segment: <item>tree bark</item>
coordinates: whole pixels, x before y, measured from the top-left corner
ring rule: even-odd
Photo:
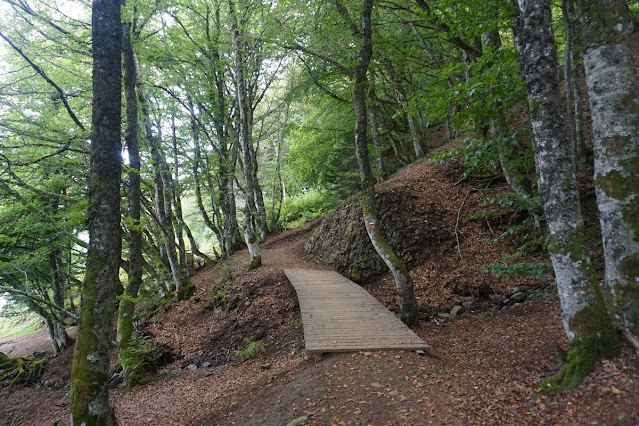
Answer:
[[[355,144],[362,186],[363,218],[367,232],[373,246],[394,276],[399,301],[401,320],[409,326],[415,326],[419,324],[418,311],[413,289],[413,282],[407,270],[388,244],[381,232],[375,196],[375,183],[370,165],[367,143],[367,129],[366,94],[367,71],[372,54],[371,19],[373,0],[363,0],[361,16],[361,27],[359,33],[360,50],[359,55],[359,60],[352,78],[353,98],[353,105],[356,123]]]
[[[573,33],[573,28],[569,4],[571,3],[571,0],[562,0],[561,8],[564,22],[566,43],[565,47],[564,70],[564,80],[566,92],[566,109],[569,128],[569,132],[572,150],[572,160],[573,166],[576,171],[578,164],[578,150],[576,120],[573,109],[573,85],[580,83],[572,80],[573,73],[572,72],[573,66],[572,59],[573,55],[572,51]]]
[[[259,248],[259,238],[257,230],[258,214],[255,202],[255,186],[253,168],[254,164],[251,152],[252,147],[251,132],[249,125],[250,108],[245,78],[243,49],[241,45],[240,34],[235,9],[235,0],[229,0],[229,10],[232,24],[231,39],[233,46],[238,108],[239,112],[239,136],[245,180],[246,205],[244,223],[244,235],[251,261],[250,270],[261,266],[261,256]]]
[[[172,185],[165,156],[160,144],[160,139],[154,135],[150,120],[148,106],[148,100],[142,91],[137,91],[143,116],[143,126],[145,130],[146,139],[150,149],[153,162],[155,191],[155,207],[157,218],[161,226],[162,244],[169,266],[176,298],[179,301],[187,299],[191,296],[193,286],[185,272],[180,266],[178,258],[172,216]]]
[[[108,390],[109,367],[116,288],[119,282],[119,271],[121,252],[120,206],[121,156],[120,124],[121,102],[121,55],[122,33],[120,14],[121,0],[93,0],[92,11],[93,90],[91,161],[89,180],[89,214],[88,227],[90,237],[85,277],[82,289],[81,316],[72,369],[71,406],[71,421],[73,425],[112,425],[117,423],[109,403]]]
[[[177,140],[177,136],[174,116],[172,116],[171,122],[173,155],[174,167],[174,175],[172,179],[172,193],[175,212],[176,226],[175,225],[178,244],[179,258],[180,267],[185,271],[187,270],[186,248],[184,238],[184,230],[185,224],[183,218],[183,214],[181,200],[181,187],[179,177],[179,156]]]
[[[520,15],[515,23],[516,44],[520,55],[520,62],[525,80],[530,118],[534,137],[535,162],[537,167],[539,193],[543,204],[549,233],[548,248],[555,272],[565,330],[571,342],[566,367],[557,375],[547,381],[557,390],[576,385],[590,372],[598,359],[619,352],[619,343],[610,318],[603,301],[585,242],[584,229],[575,174],[571,161],[571,149],[566,136],[558,85],[557,62],[551,23],[551,12],[548,0],[519,0]]]
[[[634,30],[626,2],[622,0],[603,2],[591,0],[578,0],[579,14],[582,27],[582,40],[584,52],[584,65],[594,134],[595,160],[595,182],[604,250],[606,273],[604,284],[604,294],[612,309],[615,320],[635,334],[639,334],[639,86],[627,37]]]
[[[370,124],[370,128],[375,148],[375,157],[378,176],[377,181],[382,182],[386,176],[383,159],[383,149],[377,125],[377,116],[375,102],[376,102],[375,87],[375,79],[373,73],[369,73],[369,79],[368,102],[369,100],[368,109],[368,113]]]
[[[125,138],[129,160],[128,185],[129,251],[128,278],[127,285],[124,291],[124,296],[120,301],[119,306],[116,341],[121,352],[130,346],[133,333],[133,317],[135,306],[134,300],[138,295],[139,289],[142,283],[143,262],[142,251],[142,237],[140,228],[141,206],[141,196],[140,157],[138,137],[138,111],[136,85],[138,80],[137,69],[131,38],[132,34],[132,23],[123,23],[123,77],[126,112],[126,125]],[[136,384],[138,376],[134,365],[128,365],[128,358],[120,356],[124,375],[125,385],[128,389]]]

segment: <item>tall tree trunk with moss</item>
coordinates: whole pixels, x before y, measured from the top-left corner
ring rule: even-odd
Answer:
[[[261,266],[261,256],[259,246],[259,237],[257,228],[258,214],[255,202],[255,175],[253,171],[254,164],[252,156],[251,135],[249,123],[250,113],[250,108],[245,78],[245,67],[241,36],[235,9],[235,0],[229,0],[229,11],[232,25],[231,32],[231,39],[233,47],[239,121],[239,136],[245,180],[246,205],[244,223],[244,235],[251,261],[249,268],[253,269]]]
[[[121,156],[120,122],[121,104],[121,56],[122,30],[120,16],[121,0],[94,0],[92,7],[93,94],[92,123],[91,162],[89,177],[89,243],[85,276],[82,288],[81,312],[72,370],[71,403],[71,421],[73,425],[114,425],[116,421],[109,403],[108,389],[109,367],[112,336],[112,323],[115,306],[115,294],[118,283],[121,252],[120,206]]]
[[[128,216],[127,225],[129,237],[129,256],[127,285],[119,305],[117,329],[117,342],[121,353],[130,346],[133,333],[133,317],[135,306],[135,300],[142,282],[143,263],[142,250],[142,237],[140,227],[141,205],[141,196],[140,157],[138,137],[138,110],[136,89],[137,79],[137,68],[131,39],[132,33],[132,23],[124,23],[123,28],[123,77],[126,112],[126,123],[125,138],[129,160],[128,185]],[[126,388],[134,386],[139,378],[139,373],[135,371],[136,365],[130,365],[128,357],[120,355],[120,360],[123,369]]]
[[[519,0],[519,14],[514,25],[518,26],[516,43],[526,84],[529,111],[534,137],[535,161],[538,174],[538,185],[544,208],[549,233],[548,248],[555,272],[565,330],[571,342],[566,365],[559,373],[546,382],[554,391],[574,386],[592,371],[597,359],[619,353],[619,341],[604,303],[585,243],[583,222],[575,173],[571,160],[571,148],[565,133],[562,102],[559,96],[557,62],[551,23],[551,12],[548,0]]]
[[[595,182],[604,250],[606,273],[604,285],[604,294],[612,309],[615,319],[634,334],[639,336],[639,86],[627,37],[634,29],[626,1],[614,0],[607,2],[588,0],[578,0],[578,5],[582,31],[583,54],[594,135],[595,155]]]
[[[409,326],[416,326],[419,322],[417,305],[413,289],[413,282],[407,270],[388,244],[381,232],[375,196],[375,181],[371,170],[367,142],[367,129],[366,92],[367,72],[372,54],[371,23],[371,16],[373,5],[373,0],[363,0],[360,22],[359,40],[360,44],[359,59],[352,78],[353,98],[353,103],[356,125],[355,144],[362,186],[363,218],[367,232],[373,246],[394,276],[399,301],[401,320]]]

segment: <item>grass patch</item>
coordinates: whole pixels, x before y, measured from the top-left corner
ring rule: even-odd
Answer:
[[[311,221],[321,216],[330,210],[342,200],[338,197],[315,189],[312,189],[307,192],[293,197],[286,198],[283,202],[280,217],[280,227],[285,230],[297,228],[306,222]]]
[[[17,312],[10,312],[2,311],[0,314],[0,337],[10,337],[28,335],[37,332],[43,325],[39,317],[35,314],[27,311]]]

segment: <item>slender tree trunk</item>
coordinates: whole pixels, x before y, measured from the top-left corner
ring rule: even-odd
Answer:
[[[247,205],[245,210],[244,229],[244,235],[251,261],[250,270],[261,266],[261,256],[259,248],[259,238],[257,228],[258,214],[255,202],[255,186],[253,168],[251,133],[249,126],[249,111],[251,107],[248,103],[248,94],[246,86],[244,57],[242,49],[237,19],[235,12],[235,0],[229,0],[229,9],[232,22],[231,37],[234,52],[237,96],[239,115],[239,136],[242,154],[242,161],[244,170],[246,198]]]
[[[520,15],[515,25],[516,41],[526,85],[530,118],[532,124],[539,191],[543,203],[549,234],[548,250],[554,267],[565,330],[571,342],[566,367],[547,383],[556,385],[558,390],[576,385],[589,373],[599,358],[612,355],[619,351],[619,343],[610,318],[603,301],[585,242],[584,229],[575,174],[571,161],[571,149],[565,134],[561,100],[559,96],[556,53],[551,25],[551,12],[548,0],[519,0]]]
[[[131,40],[132,26],[129,22],[123,25],[123,77],[126,112],[126,127],[125,138],[129,160],[128,187],[129,248],[128,281],[124,293],[124,297],[120,300],[119,307],[116,339],[120,351],[126,350],[130,346],[133,333],[133,316],[135,308],[134,300],[138,295],[139,289],[142,283],[143,264],[142,249],[142,237],[140,228],[141,206],[141,196],[140,157],[138,137],[138,111],[136,85],[138,80],[136,63]],[[135,365],[129,365],[129,358],[120,356],[124,375],[125,385],[128,389],[136,384],[140,378]]]
[[[420,158],[424,156],[424,151],[421,144],[418,128],[413,117],[408,109],[408,102],[403,85],[401,84],[400,77],[390,61],[386,57],[383,61],[386,67],[390,77],[398,103],[405,109],[406,118],[408,123],[414,152],[416,158]]]
[[[72,369],[71,406],[71,421],[73,425],[112,425],[117,423],[109,403],[108,390],[109,366],[112,336],[112,323],[115,306],[115,294],[119,279],[119,270],[121,254],[120,203],[121,148],[120,131],[121,96],[121,57],[122,31],[120,14],[121,0],[94,0],[92,8],[93,94],[91,160],[89,179],[89,244],[85,277],[82,289],[81,316]]]
[[[564,80],[566,92],[566,108],[569,127],[569,132],[572,150],[572,162],[573,166],[577,171],[578,159],[578,149],[576,123],[573,108],[573,85],[579,83],[572,80],[572,71],[573,67],[572,58],[573,27],[569,8],[569,4],[573,0],[562,0],[562,13],[564,22],[566,43],[565,47],[564,70]]]
[[[370,164],[367,143],[367,129],[366,94],[367,72],[372,54],[371,25],[371,14],[373,6],[373,0],[363,0],[361,19],[361,28],[359,34],[360,45],[359,60],[352,77],[353,97],[353,103],[356,125],[355,144],[362,185],[363,218],[367,232],[373,246],[394,276],[399,300],[401,320],[409,326],[416,326],[419,322],[417,305],[413,289],[413,282],[407,270],[388,244],[381,232],[375,196],[374,180]]]
[[[160,145],[160,141],[153,133],[149,116],[148,101],[145,95],[139,90],[138,95],[143,116],[143,126],[145,130],[146,139],[150,149],[154,167],[155,199],[155,205],[157,218],[160,224],[162,236],[162,244],[170,268],[173,285],[172,286],[176,293],[177,301],[188,299],[191,295],[193,286],[185,272],[180,266],[178,258],[173,225],[171,203],[172,205],[171,184],[170,175],[164,154]]]
[[[176,233],[178,242],[179,258],[180,267],[185,271],[187,270],[186,249],[184,238],[184,224],[181,200],[181,187],[179,179],[179,154],[178,150],[176,129],[174,116],[172,116],[171,122],[173,155],[174,165],[174,176],[172,181],[173,185],[172,186],[173,202],[175,207],[176,227]]]
[[[595,182],[603,242],[606,270],[604,293],[612,309],[615,319],[635,335],[639,335],[639,86],[627,37],[634,30],[627,4],[622,0],[603,2],[591,0],[578,0],[582,32],[585,69],[594,135],[595,155]]]
[[[375,156],[378,175],[377,182],[382,182],[386,175],[383,159],[383,149],[377,126],[377,116],[375,102],[376,102],[375,87],[375,78],[373,73],[369,73],[370,83],[368,93],[368,113],[370,124],[370,128],[375,148]]]

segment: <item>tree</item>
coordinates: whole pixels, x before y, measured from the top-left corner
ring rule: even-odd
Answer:
[[[231,21],[231,36],[234,59],[235,80],[237,95],[239,141],[242,153],[242,162],[244,171],[246,202],[244,225],[244,233],[245,241],[248,247],[251,260],[250,269],[258,268],[261,264],[261,256],[259,248],[258,221],[258,210],[256,203],[257,180],[256,175],[257,164],[254,160],[251,119],[252,113],[252,106],[249,100],[249,94],[247,86],[245,64],[244,44],[238,23],[235,8],[235,0],[229,0],[229,14]]]
[[[627,36],[634,30],[626,1],[618,0],[603,3],[589,0],[578,0],[584,62],[594,135],[595,161],[595,182],[605,259],[604,294],[617,322],[626,327],[635,335],[639,335],[639,85]]]
[[[369,237],[374,248],[394,276],[399,301],[401,320],[409,326],[415,326],[419,324],[417,304],[414,295],[412,278],[405,267],[386,241],[380,230],[375,195],[375,182],[371,169],[368,148],[367,135],[368,129],[366,104],[367,80],[368,68],[372,54],[371,23],[371,16],[373,8],[373,0],[363,0],[360,21],[360,26],[357,30],[353,29],[353,35],[359,38],[359,49],[358,62],[351,77],[353,90],[353,106],[356,123],[355,134],[355,142],[362,187],[363,220]],[[336,7],[348,22],[350,21],[346,11],[338,0],[333,0]]]
[[[575,172],[571,159],[571,147],[566,135],[558,86],[557,63],[551,21],[550,5],[548,0],[524,0],[519,2],[519,15],[513,25],[527,92],[529,113],[534,135],[535,162],[538,174],[538,185],[548,227],[548,249],[553,265],[562,311],[564,326],[570,342],[567,363],[559,373],[543,384],[555,385],[552,390],[559,390],[576,385],[590,372],[598,359],[616,354],[620,349],[619,342],[603,300],[585,242],[583,221]]]
[[[119,0],[95,0],[92,9],[93,96],[91,150],[91,164],[89,182],[89,242],[86,271],[82,291],[81,313],[72,370],[71,405],[71,418],[74,425],[96,424],[105,425],[117,424],[108,401],[108,385],[113,316],[115,308],[115,295],[119,280],[119,272],[121,249],[120,208],[121,141],[120,136],[121,90],[121,59],[122,31]]]
[[[135,307],[134,301],[142,284],[143,267],[142,240],[142,235],[140,227],[141,209],[141,197],[140,154],[138,138],[138,111],[136,85],[138,80],[137,70],[131,37],[132,37],[132,22],[123,23],[123,43],[122,47],[123,61],[123,81],[126,110],[126,127],[125,138],[129,161],[130,170],[128,174],[128,205],[129,261],[127,273],[128,277],[124,295],[119,304],[116,341],[121,352],[130,346],[133,335],[133,318]],[[127,365],[128,361],[127,357],[120,357],[127,387],[131,387],[139,379],[135,370],[136,366]]]

